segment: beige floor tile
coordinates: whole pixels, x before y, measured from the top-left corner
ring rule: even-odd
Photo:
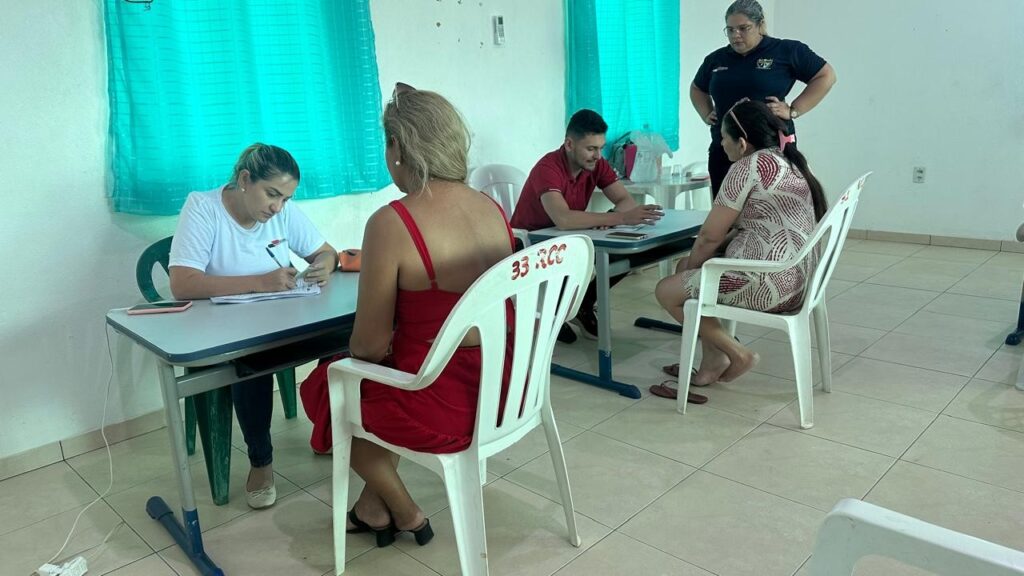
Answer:
[[[976,379],[969,382],[943,412],[954,417],[1008,429],[1024,432],[1024,392],[1018,390],[1012,385]]]
[[[998,348],[1004,340],[1007,333],[1013,329],[1014,324],[1008,318],[1004,321],[994,321],[941,314],[922,310],[916,313],[896,328],[892,332],[916,335],[931,338],[948,340],[954,343],[967,342],[974,344],[983,344],[992,350]]]
[[[1022,270],[986,263],[952,286],[948,291],[952,293],[1019,301],[1022,287]]]
[[[875,254],[884,254],[894,256],[901,256],[905,257],[915,254],[928,247],[926,245],[884,241],[868,240],[862,240],[855,243],[847,241],[846,246],[848,251],[855,252],[865,252]]]
[[[1021,363],[1024,358],[1024,345],[1011,346],[1003,345],[988,360],[975,377],[990,381],[1011,384],[1016,382]]]
[[[795,376],[790,345],[785,342],[779,342],[762,338],[751,344],[749,348],[760,355],[760,362],[753,368],[754,372],[765,374],[784,379],[795,381]],[[852,359],[850,355],[839,353],[833,350],[831,355],[833,372]],[[820,373],[817,352],[812,350],[812,371],[814,382],[820,382]]]
[[[870,555],[862,558],[854,567],[853,576],[936,576],[931,572],[925,571],[892,559],[874,555]],[[810,576],[810,559],[794,576]]]
[[[650,397],[607,420],[594,428],[596,432],[679,462],[700,467],[756,427],[759,422],[704,405],[689,405],[685,415],[676,412],[675,402],[661,398]]]
[[[1024,433],[999,428],[941,415],[913,445],[901,459],[1017,491],[1024,491]]]
[[[506,480],[500,479],[483,489],[489,565],[490,574],[531,576],[539,574],[551,574],[607,535],[610,529],[580,514],[575,515],[583,546],[577,548],[569,544],[563,509],[560,505]],[[430,517],[435,537],[429,545],[420,547],[408,538],[400,538],[396,545],[401,550],[440,574],[447,576],[459,574],[459,564],[450,514],[446,510]]]
[[[530,432],[514,445],[488,459],[488,471],[495,474],[502,476],[510,472],[532,460],[548,452],[548,445],[545,433],[542,427],[538,427]],[[555,419],[560,437],[563,444],[584,431],[584,429],[565,422],[559,422]]]
[[[830,393],[814,392],[814,427],[801,432],[896,458],[903,453],[934,419],[936,414],[918,409],[837,391]],[[770,419],[768,423],[786,428],[799,430],[798,408],[796,401]]]
[[[830,300],[859,284],[857,282],[842,280],[836,278],[831,278],[826,289],[826,299]]]
[[[553,355],[552,362],[568,368],[573,368],[591,374],[598,374],[598,361],[597,342],[580,336],[576,343],[570,344],[557,343]],[[628,335],[619,335],[617,331],[613,333],[612,344],[613,372],[617,363],[631,358],[645,349],[643,345],[635,343],[629,339]]]
[[[64,462],[60,462],[10,478],[0,482],[0,534],[4,534],[33,524],[71,509],[78,508],[94,500],[99,495]]]
[[[106,501],[153,549],[158,551],[172,544],[171,536],[163,529],[162,525],[150,518],[144,507],[151,496],[161,496],[180,521],[181,504],[176,473],[171,472],[107,497]],[[244,456],[237,452],[232,459],[230,481],[229,502],[222,506],[213,505],[205,464],[200,461],[191,465],[190,470],[201,527],[204,532],[226,523],[251,511],[245,502],[244,488],[249,466]],[[275,483],[279,499],[297,491],[298,487],[276,474]]]
[[[957,344],[941,338],[893,332],[887,335],[862,353],[864,357],[971,377],[992,357],[995,348],[988,344],[963,341]]]
[[[975,264],[983,264],[997,254],[997,252],[989,250],[962,248],[958,247],[936,246],[927,246],[911,255],[915,258],[922,258],[952,262],[957,262]]]
[[[613,532],[558,572],[553,576],[610,576],[614,575],[675,576],[713,576],[711,573],[617,532]]]
[[[849,291],[828,302],[828,315],[831,322],[870,328],[885,331],[890,331],[915,313],[920,307],[915,305],[895,304],[883,304],[858,301],[848,299]]]
[[[437,573],[401,551],[396,547],[373,549],[348,562],[345,567],[345,576],[436,576]],[[328,574],[334,575],[333,571]]]
[[[897,462],[864,500],[880,506],[950,529],[1016,549],[1024,549],[1024,532],[1020,529],[1024,511],[1024,500],[1020,493],[937,470],[904,462]]]
[[[619,531],[631,537],[721,576],[763,576],[792,574],[810,553],[817,529],[824,517],[820,511],[699,470],[631,520]],[[723,537],[730,543],[722,545]]]
[[[129,527],[123,525],[113,530],[122,520],[111,508],[101,501],[96,503],[83,514],[68,545],[61,553],[57,561],[64,561],[79,555],[85,556],[88,563],[89,574],[104,574],[153,554],[153,550],[142,541]],[[23,528],[0,536],[0,573],[14,575],[30,574],[59,551],[84,505],[64,512]],[[110,531],[114,531],[105,545],[99,546]]]
[[[693,472],[693,468],[592,432],[586,432],[565,443],[565,455],[576,511],[611,527],[620,525]],[[540,457],[507,475],[506,479],[557,502],[560,498],[550,457]]]
[[[626,398],[617,393],[553,375],[551,379],[551,388],[550,392],[556,421],[560,423],[564,422],[583,428],[589,428],[637,402],[637,400]]]
[[[953,262],[920,258],[909,258],[890,267],[866,280],[869,283],[937,291],[945,291],[972,272],[979,265],[970,263]]]
[[[841,300],[895,306],[916,311],[939,296],[939,292],[931,290],[866,283],[862,283],[851,288],[843,294]],[[830,305],[829,310],[834,308]]]
[[[754,372],[749,372],[733,382],[719,382],[707,387],[693,389],[696,392],[709,398],[707,406],[714,409],[732,413],[762,423],[783,408],[796,398],[796,382]]]
[[[743,438],[701,469],[759,489],[827,512],[842,498],[862,498],[896,460],[879,454],[765,424]]]
[[[315,483],[331,475],[332,465],[330,457],[315,454],[310,446],[309,441],[312,429],[312,423],[304,417],[297,425],[271,435],[274,448],[274,471],[300,487],[305,487]]]
[[[857,357],[836,371],[833,376],[833,390],[864,396],[934,412],[939,412],[952,400],[968,381],[966,377],[866,358]]]
[[[111,445],[110,450],[115,469],[114,482],[111,494],[115,494],[144,482],[165,475],[174,468],[167,428],[155,431]],[[106,449],[99,449],[70,459],[66,462],[73,468],[96,490],[101,492],[107,489],[110,481],[108,456]],[[202,462],[202,446],[197,436],[196,443],[196,454],[188,458],[191,464]]]
[[[885,335],[888,331],[834,322],[830,322],[829,329],[830,347],[832,351],[850,355],[858,355]],[[780,342],[790,342],[789,335],[781,330],[774,330],[764,336],[764,338]],[[817,349],[816,333],[812,325],[811,332],[811,347]]]
[[[862,282],[884,270],[886,267],[868,266],[846,263],[840,260],[834,269],[832,279],[856,283]],[[847,255],[853,253],[843,253]]]
[[[853,250],[845,252],[840,256],[839,265],[851,265],[877,269],[879,271],[890,267],[904,260],[906,256],[900,255],[869,253],[862,250]]]
[[[206,552],[227,574],[277,574],[293,576],[320,576],[334,568],[331,509],[327,506],[303,491],[281,500],[272,508],[251,513],[234,521],[203,533]],[[177,545],[161,551],[160,555],[175,571],[184,576],[199,575]]]
[[[1019,303],[1011,301],[958,294],[944,293],[924,307],[925,311],[956,316],[1008,323],[1013,323],[1017,315]]]
[[[985,263],[987,266],[1007,268],[1020,271],[1024,271],[1024,254],[1004,251],[994,255],[992,258]],[[1020,243],[1016,246],[1022,246]]]
[[[178,576],[157,554],[153,554],[109,573],[108,576]]]

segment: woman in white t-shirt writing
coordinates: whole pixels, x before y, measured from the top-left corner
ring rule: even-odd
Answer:
[[[337,266],[337,252],[324,239],[305,215],[289,202],[300,181],[299,167],[291,154],[279,147],[257,143],[246,148],[236,163],[230,182],[210,191],[190,193],[182,211],[171,248],[169,264],[171,291],[176,299],[201,299],[223,295],[290,290],[295,287],[297,270],[290,265],[289,252],[295,252],[310,264],[304,280],[324,286]],[[232,401],[247,447],[251,467],[246,486],[247,503],[254,508],[268,507],[277,501],[273,478],[270,428],[273,400],[273,375],[266,375],[232,385]]]

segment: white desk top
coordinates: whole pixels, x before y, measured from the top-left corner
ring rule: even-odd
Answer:
[[[608,238],[607,234],[617,230],[611,229],[560,230],[554,227],[531,231],[529,235],[532,241],[541,241],[562,235],[579,234],[589,236],[593,241],[596,248],[603,248],[616,253],[642,252],[651,248],[695,236],[708,216],[709,211],[689,210],[665,210],[665,216],[653,225],[644,226],[636,230],[622,228],[620,231],[636,232],[646,234],[646,238],[639,240]]]
[[[317,333],[342,328],[354,321],[358,288],[358,274],[338,272],[332,275],[330,283],[319,296],[299,297],[242,304],[213,304],[208,300],[197,300],[189,310],[179,313],[128,315],[125,308],[112,310],[106,316],[107,324],[171,364],[183,365],[187,364],[198,365],[210,364]]]

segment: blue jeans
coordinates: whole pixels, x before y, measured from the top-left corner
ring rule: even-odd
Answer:
[[[270,433],[271,420],[273,405],[273,375],[266,375],[232,384],[232,399],[236,415],[246,443],[249,460],[252,467],[263,467],[272,463],[272,454],[273,450]]]

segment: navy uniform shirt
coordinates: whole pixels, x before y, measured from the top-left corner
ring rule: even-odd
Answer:
[[[751,52],[740,55],[730,46],[725,46],[708,55],[696,73],[693,84],[702,91],[711,95],[718,119],[715,125],[711,127],[712,145],[720,145],[720,124],[724,116],[735,103],[745,97],[764,102],[770,95],[784,101],[797,80],[807,84],[822,68],[827,63],[802,42],[765,36]],[[787,121],[789,132],[794,133],[793,121]]]

